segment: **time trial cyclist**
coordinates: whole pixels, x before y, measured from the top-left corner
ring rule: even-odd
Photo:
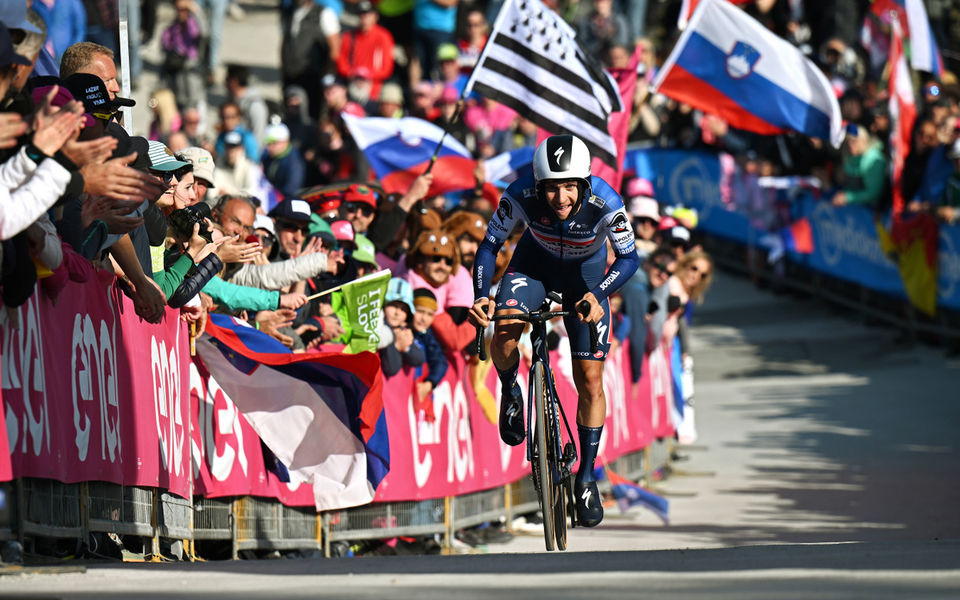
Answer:
[[[473,275],[475,300],[469,316],[475,325],[486,327],[492,315],[536,311],[550,290],[562,293],[564,310],[572,312],[581,301],[589,302],[590,314],[565,317],[564,322],[570,342],[574,380],[578,394],[577,424],[581,460],[575,483],[578,520],[587,527],[597,526],[604,514],[593,471],[607,409],[602,380],[604,360],[609,349],[610,321],[608,297],[630,278],[639,265],[631,223],[619,194],[604,180],[591,174],[589,151],[583,141],[572,135],[552,135],[535,149],[532,174],[520,177],[505,190],[476,255]],[[504,443],[518,446],[525,438],[521,390],[516,381],[519,363],[518,341],[524,328],[523,321],[497,321],[490,352],[502,384],[499,430]],[[498,251],[512,231],[521,222],[528,226],[517,245],[507,270],[500,283],[495,303],[488,298]],[[591,354],[588,322],[598,323],[599,351]],[[616,260],[606,269],[606,239],[610,240]]]

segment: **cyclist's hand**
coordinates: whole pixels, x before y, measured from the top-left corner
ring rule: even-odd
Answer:
[[[586,318],[577,309],[578,318],[583,322],[590,322],[599,323],[604,315],[604,310],[596,298],[591,292],[587,292],[577,303],[578,308],[581,302],[586,301],[590,304],[590,311]]]
[[[479,298],[471,308],[468,314],[471,323],[476,327],[481,327],[486,328],[490,322],[490,318],[494,315],[495,304],[488,298]]]

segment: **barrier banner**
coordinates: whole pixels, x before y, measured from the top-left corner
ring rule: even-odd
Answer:
[[[938,283],[939,305],[955,309],[960,309],[960,226],[955,225],[951,226],[941,225],[939,229],[940,238],[938,260]]]
[[[0,482],[5,481],[9,481],[13,479],[13,474],[12,465],[10,459],[10,453],[7,433],[6,428],[5,409],[2,397],[0,393]]]
[[[500,383],[490,363],[469,366],[462,356],[454,356],[444,378],[434,391],[432,399],[434,420],[429,422],[423,411],[417,411],[412,393],[413,381],[412,369],[405,369],[384,383],[384,403],[390,435],[391,470],[378,488],[375,501],[394,501],[417,500],[464,494],[500,486],[528,475],[531,469],[525,457],[525,445],[510,447],[500,440],[497,424]],[[599,453],[607,462],[644,447],[653,440],[653,427],[649,423],[654,410],[650,400],[649,389],[641,384],[631,393],[629,365],[624,345],[606,360],[604,380],[607,403],[607,417]],[[559,396],[572,431],[576,437],[576,412],[577,396],[573,382],[568,344],[562,343],[550,355]],[[529,364],[524,360],[520,367],[519,382],[526,399]],[[477,393],[472,382],[476,380],[484,382],[484,388]]]
[[[188,399],[183,392],[187,389],[188,333],[177,311],[169,309],[160,325],[144,323],[134,312],[132,301],[119,292],[110,273],[98,272],[96,281],[83,284],[69,283],[54,306],[44,294],[36,293],[17,310],[19,326],[15,328],[8,322],[2,329],[2,393],[14,477],[53,478],[67,483],[100,480],[121,484],[160,487],[180,496],[189,496]]]
[[[289,506],[314,506],[314,497],[311,485],[283,482],[265,466],[260,438],[230,397],[210,374],[199,357],[195,357],[190,364],[190,389],[191,449],[194,483],[194,494],[212,497],[249,495],[276,498]]]

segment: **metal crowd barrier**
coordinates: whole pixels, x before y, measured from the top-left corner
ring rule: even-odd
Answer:
[[[509,526],[514,517],[536,511],[539,505],[530,477],[503,486],[456,497],[389,503],[376,503],[350,509],[318,513],[311,507],[289,507],[274,499],[254,497],[184,499],[158,489],[99,482],[68,483],[28,477],[6,485],[11,499],[8,524],[0,520],[0,540],[17,539],[28,542],[36,537],[86,539],[90,532],[113,533],[152,539],[153,556],[159,556],[159,539],[184,540],[188,558],[194,558],[193,541],[219,540],[230,544],[234,559],[241,550],[321,550],[330,557],[332,542],[440,534],[448,551],[457,530],[504,519]],[[620,457],[609,465],[620,475],[633,479],[647,479],[669,462],[673,440],[658,440],[643,450]]]

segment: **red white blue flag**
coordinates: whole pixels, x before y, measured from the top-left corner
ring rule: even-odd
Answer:
[[[922,0],[875,0],[871,3],[870,11],[885,20],[898,21],[905,37],[909,42],[909,54],[911,67],[916,70],[930,73],[939,78],[942,74],[943,68],[943,60],[934,36],[925,7]]]
[[[461,143],[449,135],[443,136],[443,129],[427,121],[413,117],[400,118],[359,117],[343,112],[342,116],[352,136],[368,161],[386,193],[406,193],[414,179],[425,171],[442,139],[442,144],[431,172],[435,176],[428,195],[441,194],[450,191],[474,188],[476,181],[473,173],[476,163],[471,154]]]
[[[653,83],[653,90],[708,113],[718,115],[734,127],[763,134],[775,134],[791,130],[828,141],[837,148],[842,143],[843,129],[839,105],[828,80],[816,65],[805,57],[798,49],[774,34],[742,10],[725,0],[701,0],[691,20]]]
[[[643,506],[650,510],[660,518],[664,524],[669,524],[669,501],[662,497],[619,475],[607,466],[603,466],[603,470],[611,485],[613,494],[622,513],[626,512],[633,506]]]
[[[382,377],[378,355],[368,352],[350,355],[338,353],[292,353],[280,343],[243,322],[224,315],[211,314],[206,330],[209,335],[197,341],[197,351],[205,366],[244,415],[265,444],[288,470],[291,481],[312,483],[317,510],[331,510],[366,504],[372,501],[376,488],[389,470],[389,448],[386,420],[382,404]]]

